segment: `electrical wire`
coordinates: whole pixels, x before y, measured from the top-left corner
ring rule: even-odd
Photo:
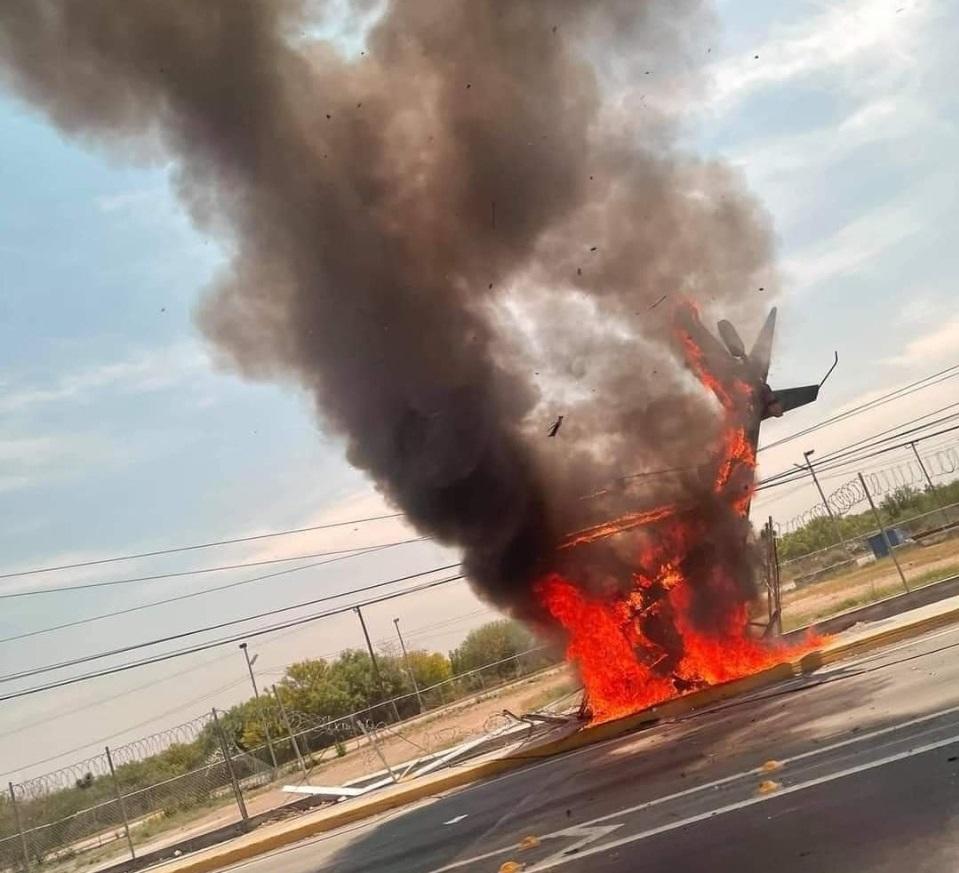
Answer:
[[[327,595],[240,618],[217,623],[145,641],[90,655],[84,656],[0,676],[0,684],[98,660],[133,651],[183,639],[200,634],[233,626],[247,622],[314,605],[354,594],[363,593],[430,574],[459,567],[456,563],[387,580],[336,594]]]
[[[210,548],[322,530],[400,517],[403,513],[393,513],[338,522],[228,539],[184,546],[172,547],[148,552],[136,553],[86,561],[0,573],[0,580],[5,579],[87,567]]]
[[[955,364],[885,394],[845,411],[836,414],[822,421],[775,441],[758,448],[759,452],[790,442],[830,425],[860,414],[870,411],[888,403],[941,383],[949,379],[959,376],[959,364]]]
[[[215,593],[329,564],[375,553],[391,546],[383,545],[365,548],[346,555],[339,556],[268,574],[252,577],[223,585],[191,592],[88,617],[6,637],[0,639],[0,644],[20,640],[128,614],[163,605]]]
[[[357,608],[427,590],[449,583],[463,580],[465,577],[460,574],[388,594],[360,603],[356,603],[278,624],[215,640],[182,649],[95,671],[0,695],[0,702],[17,699],[46,691],[60,688],[153,664],[163,662],[213,648],[261,636],[310,622],[351,611]]]
[[[959,429],[959,425],[954,425],[931,434],[921,435],[892,446],[876,447],[887,440],[879,440],[873,445],[861,446],[857,450],[869,450],[862,453],[846,452],[845,447],[819,460],[814,466],[817,472],[837,469],[864,461],[888,452],[908,447],[914,442],[918,443]],[[756,492],[796,481],[808,474],[808,467],[798,465],[794,470],[786,470],[763,479],[757,485]],[[916,430],[920,430],[933,424],[929,423],[918,428],[901,432],[885,439],[893,439],[908,435]],[[959,416],[949,416],[949,420]]]
[[[366,547],[353,547],[287,557],[244,562],[186,571],[180,571],[136,577],[66,586],[50,587],[0,594],[0,600],[22,597],[91,589],[177,578],[252,567],[263,566],[354,552],[359,548],[389,548],[427,540],[429,537],[418,537]]]

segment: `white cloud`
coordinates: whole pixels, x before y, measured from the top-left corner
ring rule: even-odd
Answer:
[[[373,522],[345,525],[256,543],[247,560],[267,560],[323,551],[366,547],[382,543],[396,542],[420,536],[402,516],[396,518],[386,518]],[[395,514],[398,510],[388,504],[380,493],[370,488],[341,499],[308,516],[297,527],[302,528]]]
[[[0,492],[20,490],[33,487],[51,478],[71,474],[114,457],[114,453],[108,443],[95,435],[73,433],[56,436],[0,436]]]
[[[921,284],[917,286],[907,286],[903,290],[897,310],[897,319],[900,325],[909,327],[915,330],[920,330],[934,323],[941,322],[942,312],[950,310],[952,294],[950,289],[937,288],[933,285],[925,285]]]
[[[933,4],[898,4],[885,0],[859,0],[859,2],[827,6],[821,14],[800,24],[779,29],[750,53],[724,59],[713,66],[711,102],[716,109],[742,99],[757,90],[820,73],[835,73],[837,68],[859,65],[864,58],[881,59],[888,65],[891,60],[910,65],[915,58],[917,37]]]
[[[44,385],[27,385],[10,389],[6,384],[0,387],[0,411],[9,413],[33,407],[66,402],[80,403],[88,402],[104,391],[132,394],[152,392],[171,387],[199,373],[210,371],[208,360],[201,348],[193,344],[181,344],[163,348],[142,350],[128,359],[95,365],[74,373],[65,374]]]
[[[29,477],[21,475],[6,475],[0,474],[0,493],[10,492],[27,488],[34,484],[33,480]]]
[[[30,437],[4,438],[0,437],[0,464],[5,464],[13,461],[23,464],[33,466],[47,461],[63,454],[64,447],[61,441],[51,437]]]
[[[752,184],[763,186],[780,182],[787,183],[790,197],[796,197],[795,183],[798,176],[808,180],[811,175],[839,162],[858,150],[869,145],[913,137],[918,129],[934,122],[924,106],[910,95],[883,94],[856,106],[841,122],[801,132],[759,140],[729,156],[729,162],[746,172]]]
[[[95,205],[101,212],[106,213],[124,212],[153,206],[160,200],[166,201],[170,196],[164,188],[151,187],[126,191],[113,194],[97,196],[94,200]]]
[[[794,291],[801,291],[825,281],[843,276],[864,268],[889,248],[921,232],[924,226],[919,214],[910,201],[899,201],[864,214],[831,235],[790,255],[783,263],[783,273]]]
[[[959,318],[954,318],[907,343],[902,353],[885,362],[900,366],[911,366],[926,365],[947,360],[953,361],[959,348]]]

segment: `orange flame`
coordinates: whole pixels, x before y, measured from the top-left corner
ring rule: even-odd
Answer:
[[[625,591],[612,597],[591,595],[556,573],[543,577],[533,589],[547,612],[565,629],[568,639],[566,657],[578,667],[586,689],[594,721],[606,721],[654,705],[696,688],[727,681],[767,668],[817,641],[809,640],[792,647],[762,642],[749,634],[749,605],[732,569],[721,561],[698,561],[695,580],[688,576],[687,559],[709,538],[710,512],[668,505],[628,514],[568,535],[558,546],[563,550],[584,545],[642,526],[651,533],[637,558],[637,567],[643,568],[626,581]],[[752,388],[740,379],[723,380],[707,368],[706,356],[691,334],[683,330],[679,336],[688,365],[702,384],[713,392],[723,409],[724,425],[715,454],[711,491],[717,508],[733,519],[746,517],[755,486],[755,449],[745,429],[752,412]],[[695,620],[697,597],[720,607],[711,611],[708,628]]]
[[[644,526],[665,519],[676,512],[676,508],[672,506],[663,506],[649,511],[629,513],[617,519],[590,527],[568,535],[559,545],[559,549],[567,549],[579,545],[588,544],[639,527]]]

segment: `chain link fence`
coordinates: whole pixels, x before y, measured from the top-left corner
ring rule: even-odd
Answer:
[[[337,718],[326,718],[286,706],[283,686],[264,692],[257,707],[260,724],[240,724],[232,712],[215,711],[172,728],[103,752],[50,773],[10,785],[0,804],[0,871],[96,870],[131,861],[155,860],[187,841],[224,829],[243,830],[287,809],[297,797],[281,790],[286,783],[303,784],[322,771],[324,783],[345,784],[440,753],[470,738],[503,731],[507,725],[493,696],[556,666],[556,660],[540,646]],[[465,717],[456,717],[456,710],[469,711]],[[317,801],[300,797],[302,806]]]
[[[903,518],[882,518],[882,524],[858,534],[850,534],[835,523],[828,529],[834,532],[832,545],[780,560],[779,569],[782,598],[784,629],[795,628],[873,601],[959,575],[959,502]]]

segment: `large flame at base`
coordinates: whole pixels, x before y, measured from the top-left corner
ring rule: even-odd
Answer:
[[[694,689],[739,678],[771,666],[817,643],[811,638],[792,646],[760,640],[750,633],[749,607],[754,591],[742,576],[749,574],[747,514],[755,485],[755,446],[747,435],[747,424],[756,417],[754,394],[748,383],[708,371],[705,356],[687,329],[678,334],[690,369],[716,396],[723,410],[723,428],[705,477],[701,502],[691,507],[663,506],[628,514],[569,535],[560,545],[561,550],[583,546],[642,527],[646,535],[637,551],[634,572],[612,595],[590,594],[556,572],[537,581],[533,592],[548,614],[563,627],[568,638],[566,656],[580,670],[594,721],[607,721],[659,703]],[[697,314],[690,309],[683,312],[695,320]]]
[[[565,657],[577,666],[588,694],[592,720],[598,722],[609,721],[657,704],[695,689],[736,679],[770,667],[818,643],[810,638],[797,645],[768,644],[750,636],[747,608],[740,604],[730,610],[726,627],[717,632],[706,632],[695,629],[681,605],[687,590],[683,585],[674,588],[669,597],[678,630],[682,637],[682,654],[671,673],[663,675],[658,668],[669,655],[664,652],[657,658],[648,657],[660,647],[644,636],[636,614],[640,612],[633,597],[611,601],[591,597],[557,574],[539,581],[536,591],[540,601],[570,635]]]

